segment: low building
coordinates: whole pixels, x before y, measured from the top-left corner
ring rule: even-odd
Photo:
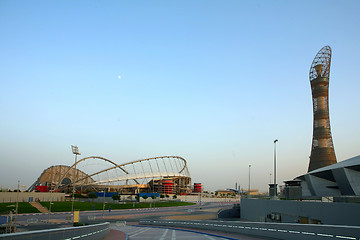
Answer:
[[[360,196],[360,155],[355,157],[354,157],[335,164],[314,170],[294,179],[301,181],[302,195],[304,197],[316,197],[339,196]]]

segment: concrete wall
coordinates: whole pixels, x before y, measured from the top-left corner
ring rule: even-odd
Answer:
[[[29,202],[29,199],[32,198],[32,201],[36,201],[37,199],[40,201],[50,201],[50,197],[53,201],[65,201],[65,193],[53,193],[45,192],[47,193],[35,192],[18,192],[20,193],[14,192],[0,192],[0,202],[17,202],[15,201],[22,202]]]
[[[354,203],[321,202],[299,201],[275,200],[253,199],[245,199],[241,199],[241,219],[249,221],[260,222],[271,222],[294,223],[317,223],[335,225],[339,225],[360,226],[360,219],[359,215],[360,211],[360,204]]]

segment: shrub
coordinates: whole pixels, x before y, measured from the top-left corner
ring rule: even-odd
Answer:
[[[112,199],[115,200],[120,200],[120,195],[116,193],[115,193],[112,195]]]
[[[93,199],[94,199],[98,198],[97,194],[93,192],[92,192],[88,194],[88,198]]]

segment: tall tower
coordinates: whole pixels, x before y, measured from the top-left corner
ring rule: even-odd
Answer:
[[[308,172],[323,167],[331,165],[337,162],[334,149],[330,127],[329,112],[329,100],[328,96],[329,80],[331,57],[331,49],[329,46],[325,46],[318,52],[313,61],[310,69],[309,78],[312,90],[313,110],[314,119],[313,124],[313,134],[312,147],[309,165]]]

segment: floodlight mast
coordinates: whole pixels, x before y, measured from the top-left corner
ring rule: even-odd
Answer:
[[[325,46],[318,52],[313,61],[310,69],[309,78],[312,92],[313,110],[314,119],[313,124],[313,134],[312,147],[308,171],[309,172],[319,168],[331,165],[337,162],[331,133],[329,115],[329,97],[328,93],[331,57],[332,52],[330,46]]]
[[[71,145],[73,154],[75,154],[75,161],[74,168],[73,183],[72,200],[72,211],[74,214],[74,202],[75,190],[76,174],[76,167],[77,159],[77,155],[80,155],[79,150],[77,146],[75,146]]]

